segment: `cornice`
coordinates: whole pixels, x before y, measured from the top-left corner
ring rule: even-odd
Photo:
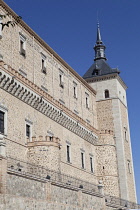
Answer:
[[[15,70],[5,64],[1,60],[0,65],[1,65],[0,80],[0,87],[16,97],[31,106],[50,118],[77,135],[93,144],[96,144],[96,139],[99,134],[98,130],[97,130],[86,122],[81,118],[75,114],[70,110],[63,105],[52,97],[47,93],[26,78],[25,78],[21,75]],[[94,133],[96,134],[92,134],[92,130]]]
[[[20,25],[26,30],[45,48],[60,62],[77,78],[81,81],[81,83],[95,95],[96,95],[96,91],[89,85],[88,84],[77,72],[62,59],[49,45],[34,32],[25,22],[21,19],[19,23],[18,24]],[[16,20],[18,16],[3,0],[0,0],[0,6],[2,6],[8,13],[9,14]]]
[[[111,74],[110,74],[99,76],[94,77],[85,79],[88,84],[94,82],[98,82],[102,81],[109,80],[116,78],[121,84],[124,88],[126,91],[127,87],[126,84],[124,82],[118,74],[119,73],[113,73]]]
[[[112,73],[114,74],[111,74],[99,76],[94,77],[85,79],[87,82],[87,83],[98,82],[105,80],[113,79],[116,78],[118,74],[116,73]]]

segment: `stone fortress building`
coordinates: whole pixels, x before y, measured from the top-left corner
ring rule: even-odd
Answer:
[[[95,57],[94,62],[82,78],[21,19],[15,26],[0,28],[0,210],[28,210],[32,209],[41,210],[57,210],[61,209],[90,210],[136,209],[140,206],[136,204],[136,197],[133,164],[131,146],[127,108],[126,91],[127,87],[119,75],[119,70],[111,68],[106,62],[105,47],[101,38],[99,24],[97,28],[97,39],[94,47],[95,53]],[[5,19],[0,19],[1,23],[8,21],[17,21],[17,15],[2,1],[0,1],[0,15],[9,14]]]

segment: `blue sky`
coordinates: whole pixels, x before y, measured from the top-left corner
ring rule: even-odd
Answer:
[[[140,28],[139,24],[140,16],[140,0],[58,0],[27,0],[29,1],[21,0],[4,0],[18,15],[22,16],[23,20],[39,35],[71,66],[82,76],[91,65],[93,63],[94,55],[93,47],[96,39],[97,17],[97,13],[100,24],[102,39],[106,47],[106,56],[111,67],[118,67],[121,72],[121,76],[127,85],[128,87],[127,94],[132,145],[137,191],[138,202],[140,203],[140,163],[139,165],[140,157],[140,97],[139,93],[140,87],[140,68],[139,64],[140,50]]]

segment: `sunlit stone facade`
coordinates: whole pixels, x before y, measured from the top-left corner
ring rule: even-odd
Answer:
[[[126,86],[119,76],[118,72],[99,76],[95,70],[96,76],[83,78],[79,75],[52,49],[28,26],[22,20],[14,26],[6,27],[0,33],[1,37],[0,44],[0,152],[0,169],[1,175],[0,179],[1,205],[1,209],[5,209],[4,200],[10,199],[14,204],[12,208],[7,205],[7,209],[25,209],[27,207],[37,209],[117,209],[121,206],[129,207],[130,203],[125,201],[121,203],[119,199],[124,199],[132,202],[136,202],[135,188],[132,157],[127,110],[126,93]],[[0,10],[0,14],[9,14],[6,19],[0,21],[17,20],[17,15],[2,1]],[[99,39],[94,49],[98,48],[98,55],[95,59],[95,62],[100,59],[100,44],[102,51],[106,49]],[[98,27],[97,36],[101,32]],[[13,201],[17,195],[16,203]],[[105,59],[105,54],[101,59]],[[31,199],[29,203],[28,198]]]

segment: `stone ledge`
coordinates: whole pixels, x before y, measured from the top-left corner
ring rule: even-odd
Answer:
[[[27,147],[31,147],[42,146],[50,146],[59,147],[59,143],[53,142],[49,141],[51,142],[43,141],[36,141],[34,142],[29,142],[27,143]]]

